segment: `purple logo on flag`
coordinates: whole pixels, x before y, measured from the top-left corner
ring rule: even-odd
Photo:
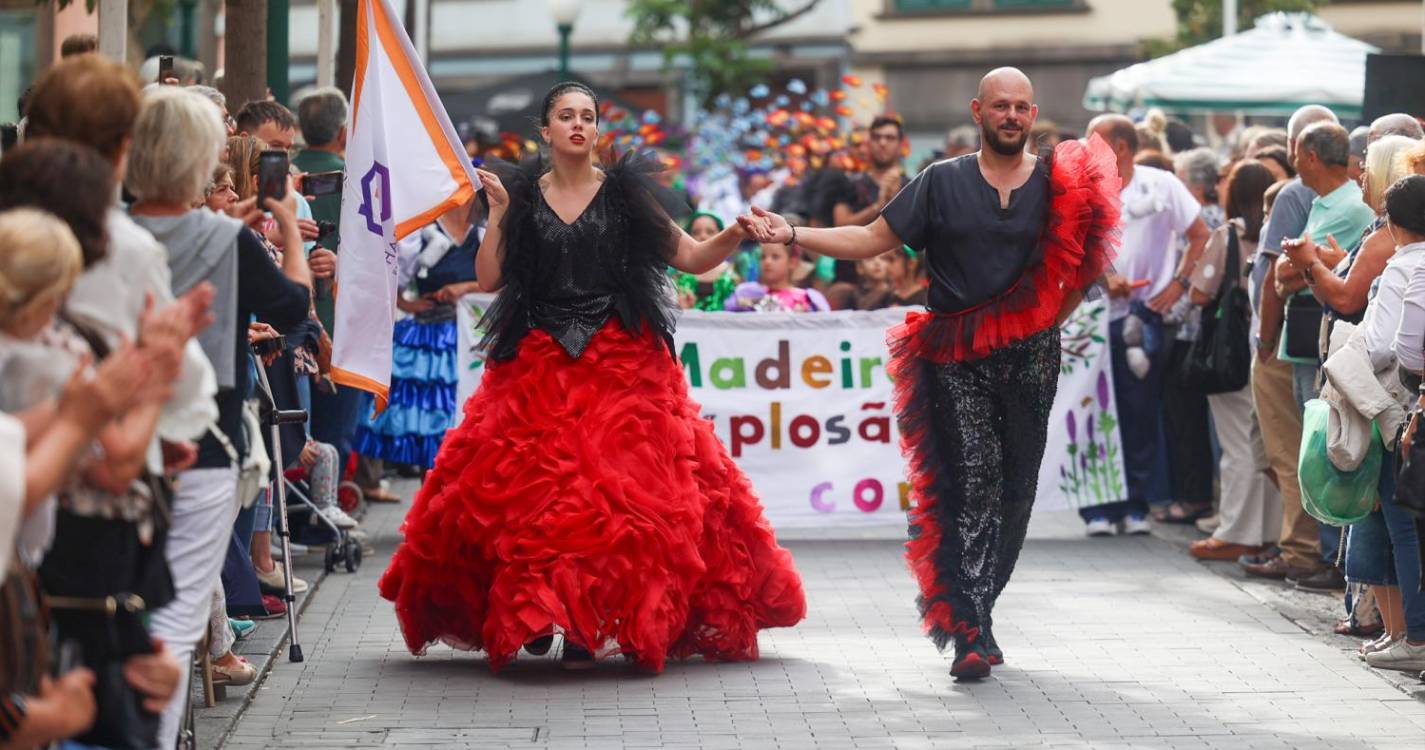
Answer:
[[[390,221],[392,217],[392,210],[389,198],[390,186],[390,176],[387,167],[376,161],[361,180],[362,200],[358,213],[366,219],[368,231],[383,237],[382,223]],[[376,208],[379,204],[379,215]]]

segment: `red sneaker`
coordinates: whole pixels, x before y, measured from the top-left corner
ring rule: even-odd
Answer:
[[[261,597],[264,608],[267,610],[269,619],[285,616],[287,612],[287,607],[285,603],[282,599],[274,595],[265,594]]]

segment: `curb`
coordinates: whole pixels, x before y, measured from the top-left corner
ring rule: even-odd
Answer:
[[[1332,606],[1339,604],[1339,597],[1303,592],[1275,581],[1247,577],[1234,562],[1195,561],[1200,565],[1254,598],[1309,635],[1340,650],[1351,657],[1358,643],[1353,637],[1336,635],[1332,630],[1338,617]],[[1416,673],[1374,669],[1360,662],[1361,669],[1378,677],[1409,697],[1425,703],[1425,684]],[[1191,524],[1163,524],[1154,522],[1152,536],[1186,552],[1187,545],[1204,536]]]

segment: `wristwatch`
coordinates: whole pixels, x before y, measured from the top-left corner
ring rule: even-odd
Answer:
[[[1307,265],[1302,271],[1305,282],[1308,286],[1314,286],[1313,270],[1316,262],[1312,263]]]
[[[1187,276],[1180,276],[1175,279],[1177,283],[1181,286],[1184,291],[1188,290],[1190,288],[1191,284],[1190,278]]]

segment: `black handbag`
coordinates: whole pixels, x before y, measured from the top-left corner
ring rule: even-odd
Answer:
[[[1417,402],[1396,441],[1396,471],[1393,501],[1398,507],[1414,517],[1417,534],[1425,539],[1425,433],[1421,424],[1425,421],[1425,413]],[[1421,556],[1421,581],[1425,581],[1425,556]],[[1425,394],[1425,386],[1420,390]]]
[[[1322,305],[1311,292],[1302,292],[1289,297],[1285,304],[1281,349],[1278,353],[1280,359],[1302,364],[1320,365],[1320,353],[1321,324],[1324,313]]]
[[[1241,266],[1239,241],[1235,229],[1229,227],[1224,279],[1214,300],[1203,308],[1200,334],[1193,343],[1177,369],[1177,380],[1183,386],[1209,394],[1233,392],[1248,386],[1251,368],[1250,331],[1251,310],[1248,295],[1241,282],[1240,270]]]
[[[96,721],[87,733],[77,739],[79,743],[115,749],[148,749],[157,745],[160,716],[143,708],[144,697],[127,682],[122,671],[129,657],[155,652],[145,621],[146,616],[174,599],[175,588],[165,554],[171,496],[168,484],[150,478],[148,484],[154,494],[153,531],[149,543],[142,542],[137,523],[78,515],[61,508],[57,510],[55,543],[39,569],[61,644],[76,649],[83,664],[95,672]]]

